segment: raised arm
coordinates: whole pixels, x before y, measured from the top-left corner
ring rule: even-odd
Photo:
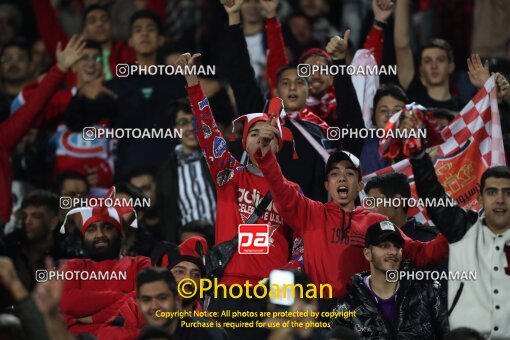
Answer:
[[[204,94],[198,79],[197,75],[186,75],[188,93],[191,107],[195,122],[195,129],[201,148],[203,151],[213,179],[218,187],[224,184],[231,178],[230,175],[234,176],[234,169],[240,165],[231,154],[228,150],[226,141],[221,133],[218,129],[211,110],[208,99]],[[190,53],[184,53],[177,59],[176,64],[181,67],[194,65],[196,59],[200,57],[200,54],[194,54],[192,57]],[[230,170],[226,172],[222,170]]]
[[[477,213],[473,211],[466,212],[465,210],[457,205],[453,206],[447,206],[427,207],[427,213],[437,227],[450,243],[458,241],[464,236],[467,231],[476,221],[478,217]],[[435,198],[440,199],[445,202],[450,199],[438,179],[431,159],[428,154],[424,153],[420,155],[410,158],[415,180],[417,192],[420,198]]]
[[[221,49],[221,58],[227,79],[233,90],[239,115],[250,113],[263,111],[265,100],[262,92],[257,83],[254,71],[251,65],[247,46],[241,25],[240,8],[244,0],[221,0],[228,15],[229,24],[224,33]]]
[[[270,90],[271,95],[276,87],[276,78],[278,70],[282,67],[288,64],[288,58],[285,50],[285,46],[281,29],[281,25],[277,18],[277,8],[280,0],[261,0],[260,3],[266,13],[266,18],[265,27],[268,46],[267,65],[266,71],[269,80]]]
[[[398,0],[396,4],[395,16],[394,39],[398,73],[398,78],[401,86],[406,90],[407,90],[415,74],[415,70],[412,51],[410,44],[409,19],[409,0]]]

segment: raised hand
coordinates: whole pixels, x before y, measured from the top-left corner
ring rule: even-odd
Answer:
[[[57,46],[56,54],[57,64],[58,68],[62,71],[67,72],[72,65],[80,58],[82,57],[85,47],[85,43],[83,39],[73,35],[64,49],[62,50],[60,41]]]
[[[265,12],[265,17],[268,18],[272,18],[276,16],[277,12],[277,8],[279,4],[279,0],[259,0],[261,5]]]
[[[194,65],[196,61],[201,55],[202,54],[198,53],[193,54],[193,56],[189,53],[185,53],[180,55],[177,59],[175,63],[177,67],[182,68],[180,69],[185,70],[186,67],[190,67]],[[184,72],[186,80],[189,86],[192,86],[198,84],[198,77],[195,75],[188,74],[188,72]]]
[[[19,301],[26,297],[28,293],[19,279],[11,259],[7,257],[0,257],[0,282],[10,293],[15,300]]]
[[[471,58],[467,58],[468,74],[471,84],[477,88],[481,88],[490,77],[489,68],[489,64],[486,59],[485,64],[482,64],[479,54],[471,54]]]
[[[380,21],[386,23],[388,19],[391,15],[393,11],[394,5],[393,7],[393,2],[390,0],[372,0],[372,9],[374,13],[374,16],[375,20]]]
[[[333,60],[337,60],[344,59],[345,57],[348,46],[348,41],[350,34],[350,29],[346,30],[344,34],[344,39],[339,36],[335,36],[331,38],[326,47],[326,52],[327,52],[331,55]]]

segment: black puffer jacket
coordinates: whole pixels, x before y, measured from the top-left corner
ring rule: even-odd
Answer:
[[[446,306],[440,302],[439,295],[440,283],[431,281],[400,281],[400,286],[396,302],[396,317],[395,328],[384,316],[382,311],[373,296],[363,282],[363,278],[369,275],[369,271],[353,275],[353,285],[349,294],[336,305],[335,311],[340,312],[356,311],[356,317],[345,318],[340,317],[332,319],[331,327],[344,326],[354,330],[362,339],[405,339],[420,340],[441,339],[444,333],[448,331],[448,323]]]

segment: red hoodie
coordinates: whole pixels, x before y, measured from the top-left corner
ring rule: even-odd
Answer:
[[[347,293],[347,286],[351,284],[351,277],[355,274],[369,269],[369,263],[364,259],[363,250],[365,246],[364,236],[368,226],[382,220],[388,220],[385,216],[370,212],[360,207],[351,212],[346,212],[331,200],[327,204],[309,199],[294,189],[293,185],[284,178],[272,150],[262,157],[259,149],[255,155],[257,162],[265,177],[270,184],[273,201],[276,205],[278,210],[285,220],[302,238],[305,246],[304,254],[305,271],[314,284],[331,284],[333,288],[333,296],[338,299]],[[401,232],[405,242],[403,248],[403,257],[409,258],[419,267],[442,261],[448,253],[448,242],[444,236],[440,235],[432,241],[425,243],[412,240]]]
[[[187,88],[194,117],[197,125],[195,127],[200,144],[208,164],[212,177],[216,184],[217,196],[216,229],[216,244],[226,241],[232,240],[238,231],[238,225],[244,223],[269,190],[268,181],[260,174],[254,174],[238,162],[230,153],[227,148],[227,143],[216,126],[208,101],[199,84]],[[268,254],[261,254],[251,255],[235,253],[224,271],[221,283],[228,285],[236,283],[243,284],[248,280],[251,284],[256,284],[262,279],[267,277],[272,269],[281,268],[287,265],[290,253],[292,232],[271,202],[257,223],[270,224],[270,247]],[[296,184],[292,184],[295,189],[300,190]]]
[[[50,98],[57,90],[58,86],[62,83],[66,74],[59,70],[57,66],[53,66],[41,82],[40,88],[26,104],[6,120],[0,123],[0,218],[5,224],[9,220],[12,208],[12,197],[11,193],[12,177],[12,169],[10,159],[10,152],[17,144],[30,128],[33,121],[36,116],[42,109]]]
[[[97,277],[99,272],[119,273],[125,272],[126,279],[112,280],[80,280],[75,277],[71,280],[64,281],[64,284],[60,308],[70,332],[74,334],[87,333],[91,333],[95,335],[101,325],[111,317],[117,315],[120,307],[130,298],[135,295],[136,287],[136,279],[139,271],[150,266],[150,259],[142,256],[124,257],[119,260],[108,260],[97,262],[87,259],[75,259],[69,260],[66,264],[65,272],[74,271],[91,273],[95,272]],[[75,320],[81,318],[89,316],[92,316],[92,324],[85,324],[79,323]]]

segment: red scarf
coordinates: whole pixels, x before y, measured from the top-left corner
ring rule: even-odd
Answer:
[[[315,97],[311,95],[307,98],[306,102],[306,106],[308,110],[309,110],[319,117],[324,121],[333,126],[337,119],[336,108],[337,104],[335,95],[335,91],[333,86],[331,86],[326,94],[319,98]]]

